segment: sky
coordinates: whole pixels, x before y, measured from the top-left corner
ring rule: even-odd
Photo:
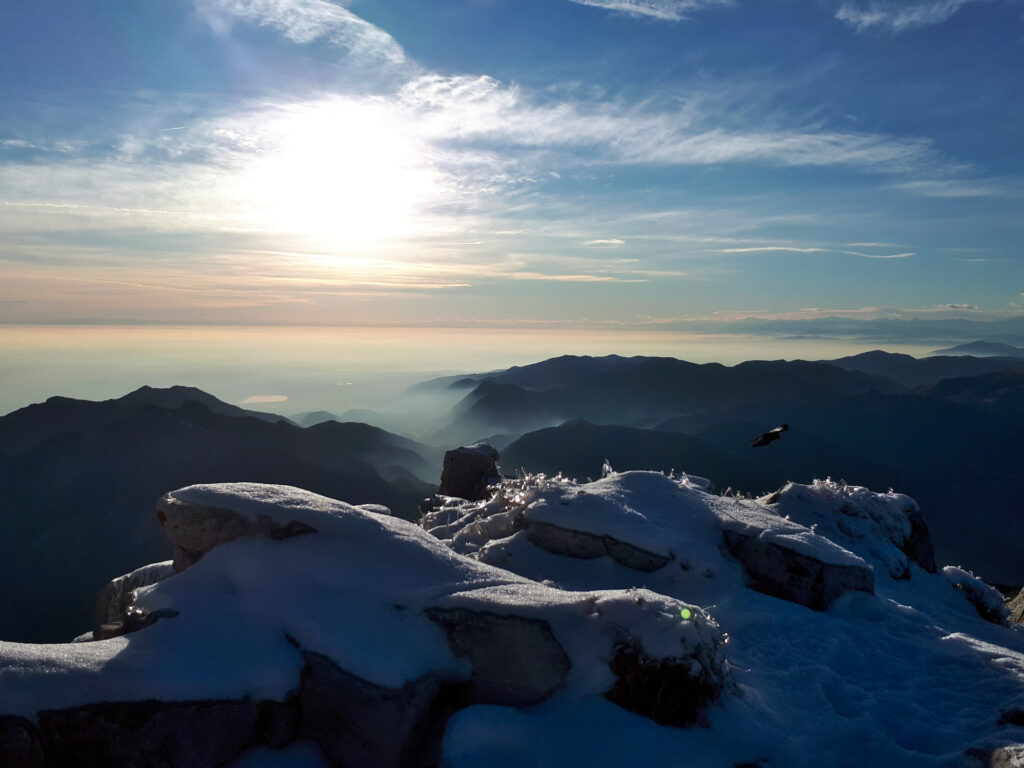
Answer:
[[[945,342],[979,337],[1024,344],[1024,1],[1014,0],[175,0],[139,4],[113,0],[34,0],[0,5],[0,324],[409,326],[751,333]]]

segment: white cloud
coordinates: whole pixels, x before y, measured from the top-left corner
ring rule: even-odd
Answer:
[[[824,252],[826,249],[815,247],[768,246],[759,246],[757,247],[745,247],[739,248],[717,249],[717,252],[724,253],[744,253],[767,252],[785,252],[808,253],[815,253]]]
[[[402,63],[405,58],[402,48],[388,33],[361,18],[347,9],[328,0],[195,0],[197,10],[212,28],[223,32],[230,28],[231,19],[253,23],[276,30],[294,42],[302,44],[323,40],[343,46],[357,56],[394,63]]]
[[[754,247],[741,247],[718,249],[714,252],[725,253],[748,253],[771,252],[786,252],[812,254],[817,253],[834,253],[874,259],[897,259],[910,257],[916,255],[912,252],[892,253],[887,254],[867,253],[836,248],[783,246],[756,246]]]
[[[995,197],[1005,196],[1008,191],[1004,188],[991,182],[954,179],[943,179],[939,180],[925,180],[905,182],[893,186],[896,188],[914,194],[927,197],[946,198]]]
[[[881,134],[793,129],[739,131],[704,127],[718,116],[703,114],[693,103],[661,111],[648,105],[627,105],[617,102],[594,103],[568,100],[552,104],[534,104],[516,86],[506,86],[490,77],[445,77],[433,75],[412,80],[400,91],[401,102],[415,114],[419,130],[438,140],[472,143],[482,150],[491,145],[522,151],[561,150],[559,161],[571,165],[576,151],[590,163],[628,165],[711,165],[725,163],[752,162],[791,166],[854,166],[882,172],[898,172],[935,164],[940,160],[931,140],[918,137],[897,137]]]
[[[646,16],[662,20],[677,21],[685,19],[688,13],[710,7],[731,5],[733,0],[569,0],[575,3],[624,13],[634,16]]]
[[[951,17],[963,6],[980,0],[927,0],[923,2],[905,2],[885,0],[872,0],[866,7],[857,3],[845,2],[836,13],[836,18],[861,31],[875,27],[887,29],[893,32],[898,32],[943,23]]]
[[[593,248],[615,248],[620,247],[625,244],[625,241],[617,238],[613,238],[611,239],[596,239],[585,241],[583,244],[584,247]]]

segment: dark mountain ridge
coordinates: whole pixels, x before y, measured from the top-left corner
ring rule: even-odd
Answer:
[[[54,396],[42,403],[32,404],[0,417],[0,453],[9,453],[23,450],[46,439],[57,432],[96,429],[124,418],[131,412],[148,406],[167,409],[179,409],[189,401],[200,403],[214,413],[235,417],[253,417],[269,423],[290,422],[287,418],[279,415],[248,410],[226,403],[195,387],[176,385],[168,388],[156,388],[144,386],[122,397],[100,401],[93,401]]]
[[[155,500],[169,489],[206,482],[258,482],[293,485],[356,504],[371,503],[388,505],[396,515],[415,518],[418,502],[437,487],[416,475],[431,471],[416,443],[368,425],[327,422],[306,430],[285,421],[270,422],[253,416],[214,412],[207,406],[205,401],[184,400],[179,407],[161,407],[139,398],[101,403],[56,398],[0,418],[0,445],[7,446],[0,458],[0,517],[6,535],[0,543],[0,588],[6,597],[0,609],[0,637],[6,640],[63,641],[90,626],[94,594],[109,579],[149,562],[167,559],[167,543],[152,518]]]
[[[846,370],[854,370],[891,379],[907,387],[913,387],[936,383],[947,378],[976,376],[1014,368],[1022,365],[1022,359],[1015,357],[934,356],[923,358],[915,358],[908,355],[875,350],[826,362]]]

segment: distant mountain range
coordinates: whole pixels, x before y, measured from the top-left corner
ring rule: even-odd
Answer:
[[[1017,493],[1024,478],[1024,443],[1019,436],[1024,417],[1024,361],[1017,358],[931,357],[923,359],[877,351],[831,361],[754,361],[730,367],[714,364],[699,365],[668,358],[578,358],[568,356],[468,379],[475,384],[453,410],[451,423],[437,435],[436,441],[468,442],[496,434],[509,436],[501,457],[504,470],[562,472],[582,479],[597,476],[606,457],[615,469],[677,469],[709,477],[717,488],[758,494],[774,490],[789,480],[803,482],[825,475],[878,489],[893,488],[917,498],[931,524],[941,560],[960,563],[997,582],[1024,584],[1024,562],[1020,557],[1024,525]],[[751,449],[750,438],[785,421],[791,430],[769,448]]]
[[[1024,358],[1024,347],[1018,347],[998,342],[980,341],[975,341],[945,349],[941,349],[931,353],[933,355],[963,355],[982,356],[1015,357]]]
[[[96,402],[56,397],[0,417],[0,516],[5,534],[0,542],[0,637],[9,640],[65,640],[90,626],[94,595],[107,580],[148,562],[166,559],[168,546],[151,517],[156,499],[168,490],[195,483],[249,481],[295,485],[350,502],[385,504],[400,516],[415,518],[418,501],[438,487],[424,479],[440,473],[440,465],[425,446],[365,424],[325,422],[305,430],[279,417],[250,413],[193,388],[154,389],[146,387],[114,400]]]
[[[363,423],[340,423],[325,411],[296,417],[306,428],[279,416],[246,411],[191,387],[143,388],[115,400],[95,402],[56,397],[0,417],[0,591],[0,637],[11,640],[61,640],[88,627],[94,594],[110,578],[167,556],[163,538],[150,519],[155,499],[168,490],[199,482],[253,481],[294,485],[349,502],[386,504],[398,515],[414,520],[420,500],[436,490],[444,449],[491,437],[502,446],[502,468],[596,477],[607,458],[615,469],[675,469],[708,477],[717,489],[760,495],[786,483],[828,476],[880,490],[890,487],[917,498],[932,528],[939,559],[968,566],[992,582],[1024,584],[1024,518],[1019,497],[1024,481],[1024,360],[1011,357],[936,356],[921,359],[878,351],[829,361],[755,361],[729,366],[651,357],[562,357],[500,371],[434,379],[413,388],[423,403],[457,403],[445,419],[447,405],[428,415],[434,424],[447,424],[424,443]],[[790,427],[780,440],[764,448],[750,448],[750,438],[785,421]],[[341,417],[364,416],[401,430],[403,414],[359,411]]]

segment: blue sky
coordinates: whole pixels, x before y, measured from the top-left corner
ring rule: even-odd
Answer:
[[[988,336],[1024,343],[1024,7],[1020,0],[361,0],[164,0],[158,3],[39,0],[0,7],[0,323],[367,324],[691,330],[934,338]]]

